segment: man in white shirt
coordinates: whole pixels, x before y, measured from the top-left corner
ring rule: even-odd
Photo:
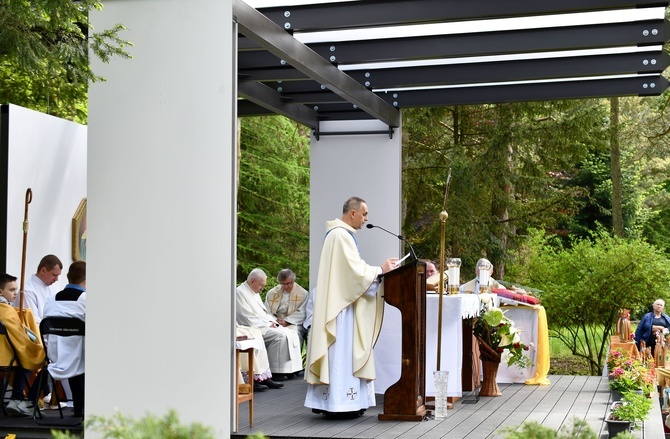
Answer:
[[[23,308],[31,309],[35,319],[36,324],[39,325],[43,317],[44,307],[48,299],[52,298],[56,294],[52,291],[51,287],[58,279],[62,271],[63,265],[58,257],[50,254],[43,257],[38,265],[37,272],[27,279],[23,290],[14,302],[14,306],[18,308],[21,294],[23,297]]]

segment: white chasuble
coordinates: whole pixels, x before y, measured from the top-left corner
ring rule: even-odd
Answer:
[[[273,373],[283,374],[296,372],[302,369],[301,346],[299,336],[295,330],[280,327],[274,328],[269,326],[277,321],[272,315],[268,313],[258,293],[254,292],[245,281],[237,287],[237,305],[236,316],[238,325],[256,327],[261,330],[266,348],[271,371]]]
[[[322,250],[315,296],[312,326],[309,339],[305,375],[308,385],[305,406],[332,412],[353,412],[375,405],[374,387],[375,371],[373,348],[379,334],[383,310],[383,288],[376,280],[381,271],[380,267],[370,266],[361,259],[353,234],[355,230],[340,220],[326,222],[328,231]]]

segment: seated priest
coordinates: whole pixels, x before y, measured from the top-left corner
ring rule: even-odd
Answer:
[[[262,269],[256,268],[249,273],[247,280],[239,285],[236,292],[236,320],[239,325],[260,328],[266,347],[271,371],[277,375],[293,374],[302,370],[302,360],[300,338],[296,330],[284,327],[278,322],[276,317],[268,312],[259,294],[266,285],[267,276]]]
[[[266,296],[265,303],[266,309],[277,318],[277,322],[284,327],[296,330],[300,338],[301,347],[305,339],[306,331],[303,326],[306,316],[306,303],[309,296],[307,291],[295,281],[296,277],[295,273],[288,269],[283,269],[278,274],[277,279],[279,284],[268,292]]]
[[[460,286],[459,293],[473,293],[478,294],[482,291],[482,287],[484,287],[486,293],[491,293],[492,289],[499,288],[502,286],[494,279],[492,278],[493,270],[493,266],[488,259],[482,258],[477,261],[476,268],[476,276],[475,278]]]

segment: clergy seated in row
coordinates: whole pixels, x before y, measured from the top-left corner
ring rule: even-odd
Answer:
[[[461,294],[466,293],[470,293],[479,294],[484,286],[487,292],[490,293],[492,289],[501,288],[500,284],[496,280],[492,278],[493,270],[493,265],[487,259],[483,258],[478,260],[476,267],[476,277],[473,279],[460,286],[459,291]]]
[[[72,393],[73,413],[75,417],[84,417],[85,375],[85,353],[84,346],[85,342],[83,336],[61,336],[49,333],[46,338],[49,359],[48,372],[55,380],[67,380]],[[47,301],[44,307],[44,317],[68,317],[86,321],[86,261],[75,261],[70,265],[67,275],[68,283],[63,290]]]
[[[265,304],[267,310],[277,318],[277,322],[282,326],[297,331],[302,346],[307,334],[307,332],[303,325],[306,318],[306,306],[309,295],[307,291],[296,282],[296,275],[291,269],[282,269],[277,276],[278,285],[270,290],[266,295]]]
[[[302,370],[302,352],[299,334],[294,328],[281,326],[276,317],[269,312],[261,299],[260,294],[267,282],[267,276],[262,269],[256,268],[250,272],[246,281],[237,286],[236,297],[237,308],[236,315],[238,325],[254,327],[261,330],[269,361],[271,372],[276,375],[292,375]]]
[[[269,365],[268,355],[263,338],[262,331],[258,328],[238,325],[236,327],[236,334],[238,338],[250,341],[254,351],[254,369],[252,373],[254,388],[254,392],[263,391],[269,388],[276,389],[282,388],[284,384],[275,382]],[[248,357],[245,354],[240,357],[240,368],[245,382],[249,383]]]
[[[11,398],[6,407],[7,413],[12,416],[31,416],[33,412],[31,401],[35,401],[36,385],[32,388],[27,400],[24,394],[31,371],[37,370],[44,362],[44,351],[39,330],[30,309],[22,309],[23,319],[19,316],[19,311],[11,305],[18,295],[17,277],[4,273],[0,277],[0,320],[6,328],[9,339],[14,347],[19,363],[19,369],[15,371],[12,386]],[[13,353],[8,342],[4,341],[0,346],[0,365],[9,365]]]

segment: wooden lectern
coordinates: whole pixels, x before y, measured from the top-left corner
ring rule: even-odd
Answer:
[[[384,395],[384,411],[377,416],[381,420],[412,421],[422,421],[427,413],[424,403],[425,390],[426,324],[425,274],[426,264],[416,260],[384,274],[384,297],[386,302],[396,307],[401,311],[402,319],[402,348],[401,375],[400,380],[388,388]]]

